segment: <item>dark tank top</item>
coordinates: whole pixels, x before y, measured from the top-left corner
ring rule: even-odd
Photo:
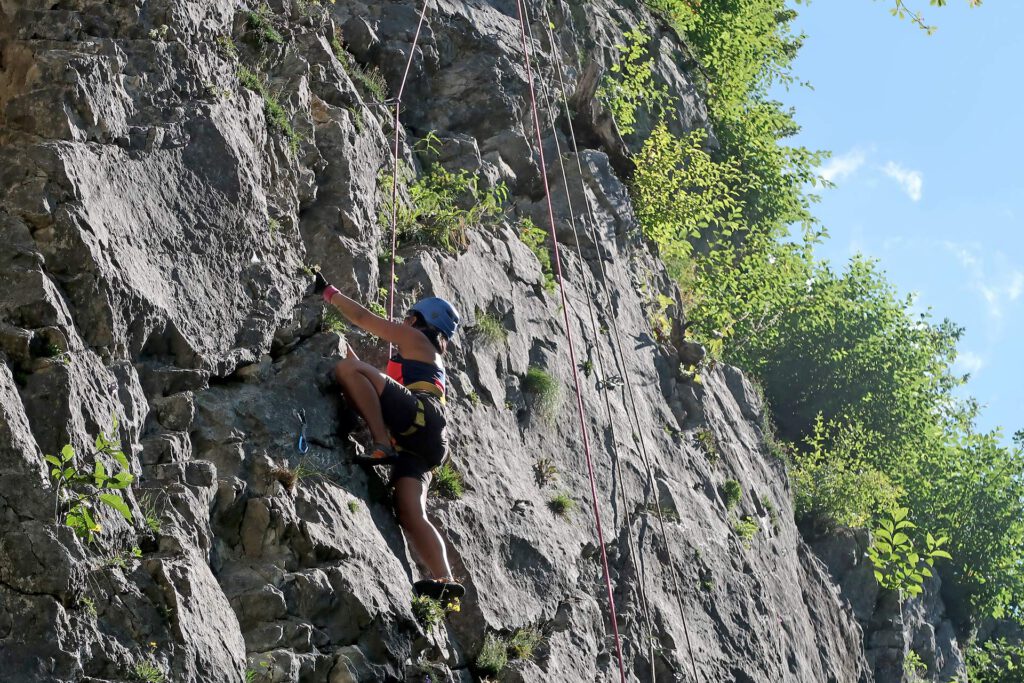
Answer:
[[[444,369],[432,363],[406,359],[396,353],[388,362],[386,372],[388,376],[412,391],[429,393],[443,399],[445,395],[446,381],[446,375]]]

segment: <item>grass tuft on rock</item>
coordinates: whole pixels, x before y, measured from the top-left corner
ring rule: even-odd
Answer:
[[[576,503],[567,493],[558,493],[551,497],[548,502],[548,506],[553,512],[561,517],[568,517],[576,507]]]
[[[516,630],[508,641],[507,650],[510,657],[514,659],[525,660],[532,660],[536,649],[543,641],[543,634],[537,629],[530,627],[524,627]]]
[[[542,418],[549,419],[553,417],[561,402],[561,388],[557,379],[541,367],[531,366],[528,370],[523,382],[523,389],[531,396],[531,405]]]
[[[730,479],[725,482],[722,486],[722,492],[727,510],[731,509],[739,503],[742,495],[742,489],[738,481]]]
[[[454,466],[449,463],[445,463],[434,470],[430,486],[430,491],[435,493],[441,497],[450,500],[458,500],[464,495],[464,480],[462,475]]]
[[[477,319],[474,330],[477,337],[484,345],[495,345],[506,342],[508,332],[497,317],[491,314],[482,314]]]
[[[475,667],[483,675],[496,676],[504,669],[508,661],[507,650],[508,644],[503,638],[489,632],[485,637],[483,645],[475,661]]]

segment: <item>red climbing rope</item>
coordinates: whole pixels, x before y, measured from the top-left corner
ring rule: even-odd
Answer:
[[[517,11],[521,27],[521,36],[529,88],[531,109],[544,189],[557,276],[559,284],[565,330],[569,348],[570,360],[576,394],[581,432],[591,491],[591,498],[602,562],[603,570],[620,674],[622,683],[626,683],[626,677],[609,568],[597,496],[596,480],[591,452],[573,339],[570,325],[568,301],[565,291],[550,190],[534,87],[531,62],[531,51],[528,44],[526,23],[523,7],[523,0],[517,0]]]
[[[400,140],[401,125],[399,117],[402,97],[416,50],[421,31],[430,2],[430,0],[424,0],[414,37],[411,45],[406,65],[395,100],[393,125],[394,131],[392,195],[391,204],[391,247],[388,314],[389,321],[394,319],[395,287],[395,274],[397,239],[398,187]],[[392,355],[393,345],[389,342],[388,358]]]

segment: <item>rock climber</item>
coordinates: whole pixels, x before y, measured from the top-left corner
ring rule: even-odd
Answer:
[[[397,347],[384,372],[358,358],[351,348],[334,369],[335,376],[349,402],[364,419],[374,442],[366,455],[357,456],[356,461],[366,465],[391,465],[391,480],[397,517],[415,552],[431,574],[431,578],[415,582],[414,588],[418,594],[441,600],[460,598],[466,589],[453,578],[444,541],[427,517],[425,505],[432,469],[447,460],[446,410],[445,405],[446,376],[443,357],[460,321],[459,313],[448,301],[437,297],[425,298],[411,307],[402,323],[396,323],[376,315],[328,283],[320,273],[315,272],[316,289],[353,324]]]

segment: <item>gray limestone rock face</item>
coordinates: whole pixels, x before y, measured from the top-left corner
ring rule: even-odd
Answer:
[[[673,307],[673,339],[655,341],[648,318],[652,291],[676,295],[662,265],[640,237],[622,174],[641,137],[622,139],[593,95],[626,25],[660,26],[643,6],[632,2],[562,3],[549,10],[529,2],[537,71],[547,83],[562,64],[581,161],[548,169],[567,298],[546,289],[542,265],[518,236],[517,219],[527,216],[548,227],[514,2],[440,2],[430,11],[403,96],[399,154],[418,173],[429,161],[414,143],[436,132],[445,169],[476,172],[484,186],[507,183],[506,216],[490,225],[469,225],[463,251],[404,240],[397,274],[398,310],[424,294],[448,297],[466,322],[449,350],[451,459],[466,481],[461,500],[429,499],[429,514],[448,540],[452,563],[469,590],[459,610],[429,632],[413,616],[411,584],[421,574],[393,514],[385,474],[352,465],[360,433],[327,373],[350,347],[366,359],[384,360],[380,343],[331,321],[309,288],[315,264],[346,293],[379,303],[390,244],[380,175],[390,169],[393,121],[374,74],[396,94],[417,21],[416,3],[163,0],[137,3],[0,1],[0,534],[0,672],[10,681],[118,681],[151,667],[171,681],[471,681],[484,635],[531,627],[544,635],[531,661],[512,661],[500,681],[586,681],[619,679],[601,556],[606,554],[627,680],[847,682],[873,681],[855,612],[797,532],[785,466],[765,453],[758,396],[740,370],[721,366],[693,385],[678,368],[701,350],[680,345],[683,316]],[[95,541],[76,537],[43,456],[73,445],[77,469],[93,472],[99,433],[119,439],[135,481],[120,493],[132,520],[98,505]],[[688,49],[672,33],[657,28],[659,77],[680,92],[679,131],[707,126],[704,106],[683,66]],[[935,645],[937,668],[954,659],[946,630],[927,611],[913,637]],[[556,112],[542,142],[550,161],[568,160],[569,118]],[[523,383],[531,366],[550,373],[560,398],[540,404]],[[486,336],[476,328],[485,313],[498,321],[506,334]],[[581,425],[567,335],[572,340],[580,373]],[[561,492],[577,504],[563,517],[548,504]],[[729,481],[742,492],[734,508],[719,493]],[[714,453],[697,437],[698,429],[713,435]]]

